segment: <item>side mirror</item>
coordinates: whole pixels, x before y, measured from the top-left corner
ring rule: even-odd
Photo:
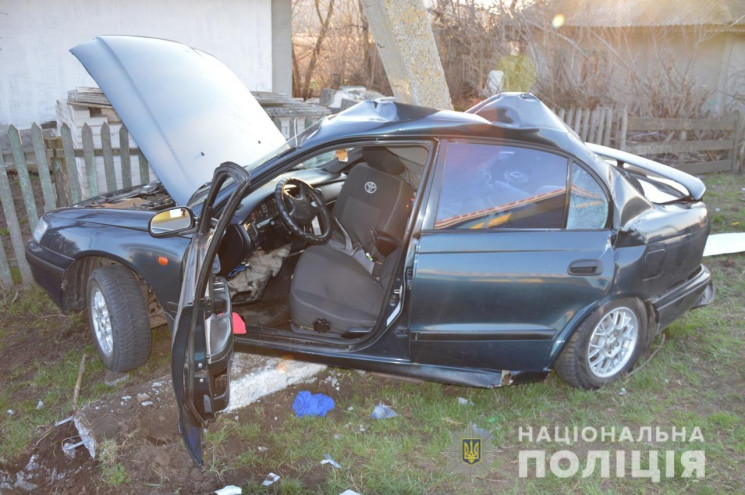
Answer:
[[[150,220],[148,227],[150,235],[154,237],[166,237],[183,233],[194,228],[195,224],[195,219],[193,213],[189,208],[183,207],[175,207],[160,212],[154,215]]]

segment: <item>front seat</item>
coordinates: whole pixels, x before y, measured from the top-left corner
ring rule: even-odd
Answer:
[[[365,163],[358,164],[351,170],[334,207],[333,213],[355,245],[373,256],[381,263],[379,276],[375,276],[358,258],[347,250],[325,244],[308,247],[300,257],[294,271],[290,292],[290,307],[292,323],[301,328],[338,334],[355,333],[371,329],[377,320],[385,294],[401,252],[401,244],[413,194],[412,187],[399,175],[406,169],[398,156],[383,147],[369,147],[362,150]],[[386,246],[380,250],[381,238]]]
[[[399,157],[384,147],[377,146],[363,148],[362,153],[364,161],[352,168],[337,199],[332,212],[334,216],[340,223],[351,239],[355,247],[359,246],[367,253],[381,259],[388,253],[377,253],[378,239],[388,239],[394,244],[400,244],[409,214],[413,190],[410,184],[403,179],[401,175],[405,170],[405,166]]]
[[[342,335],[353,330],[364,331],[370,330],[375,324],[382,307],[386,289],[391,279],[402,248],[397,248],[384,261],[380,271],[380,276],[377,280],[359,263],[353,257],[324,245],[315,245],[305,250],[299,259],[293,276],[290,293],[290,310],[293,324],[301,328]]]

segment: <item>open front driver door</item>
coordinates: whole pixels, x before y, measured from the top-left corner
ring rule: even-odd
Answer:
[[[229,369],[233,352],[232,320],[230,298],[225,279],[216,275],[219,271],[219,260],[215,256],[229,220],[249,188],[250,177],[247,171],[238,165],[229,162],[223,164],[215,170],[211,187],[196,225],[192,240],[186,251],[178,312],[175,320],[172,344],[172,375],[174,391],[179,412],[179,429],[185,445],[196,464],[201,466],[203,429],[217,412],[227,407],[229,400]],[[220,190],[232,183],[236,184],[228,200],[216,205]]]

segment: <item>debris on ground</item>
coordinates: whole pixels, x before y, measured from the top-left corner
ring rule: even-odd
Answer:
[[[320,461],[320,465],[329,464],[333,467],[339,469],[341,469],[342,466],[337,462],[328,454],[324,454],[324,459]]]
[[[143,403],[149,400],[150,400],[150,396],[146,393],[139,393],[138,392],[137,397],[138,402]]]
[[[381,402],[377,405],[375,407],[372,412],[370,416],[373,419],[384,419],[391,418],[399,416],[391,407],[386,405]]]
[[[44,402],[41,400],[37,401],[36,410],[40,410],[44,408]]]
[[[458,397],[458,403],[461,405],[467,405],[471,406],[475,404],[472,401],[462,397]]]
[[[348,489],[338,495],[361,495],[361,494],[357,492],[350,489]]]
[[[62,425],[73,420],[74,418],[74,416],[70,416],[68,417],[63,419],[56,422],[55,425],[57,427]]]
[[[325,417],[328,412],[334,409],[334,400],[330,397],[324,394],[312,394],[308,391],[299,391],[293,403],[292,407],[297,417],[310,416],[318,416]]]
[[[217,495],[242,495],[242,490],[240,487],[233,485],[228,485],[224,487],[213,492]]]
[[[494,435],[488,430],[478,427],[474,422],[471,426],[471,430],[475,433],[477,433],[483,439],[493,440],[494,439]]]
[[[269,486],[273,484],[280,479],[280,476],[272,472],[270,472],[262,483],[262,486]]]
[[[85,444],[85,441],[81,441],[76,443],[72,442],[67,442],[63,443],[62,448],[63,452],[68,458],[73,459],[75,458],[77,448]]]
[[[335,376],[329,375],[325,380],[324,378],[323,383],[328,383],[332,387],[338,391],[340,390],[340,388],[338,380]]]
[[[129,375],[128,373],[119,372],[115,372],[108,370],[104,378],[104,382],[107,386],[112,387],[124,382],[128,379]]]

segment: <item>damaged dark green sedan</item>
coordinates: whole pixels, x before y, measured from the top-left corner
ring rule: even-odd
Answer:
[[[390,101],[364,102],[314,125],[286,142],[237,78],[213,57],[175,43],[144,38],[100,37],[72,51],[101,86],[162,182],[119,191],[45,214],[26,250],[37,280],[64,309],[88,309],[93,335],[105,363],[113,370],[127,370],[144,364],[150,352],[150,317],[163,315],[173,331],[173,379],[181,411],[181,431],[194,458],[201,461],[201,429],[229,400],[229,364],[233,349],[271,349],[326,363],[472,386],[491,387],[545,376],[552,368],[573,387],[595,388],[613,381],[630,369],[655,336],[680,315],[713,299],[710,273],[700,262],[709,229],[702,181],[664,165],[612,149],[585,143],[531,94],[500,94],[463,113],[411,106]],[[243,320],[246,328],[236,335],[234,326]]]

